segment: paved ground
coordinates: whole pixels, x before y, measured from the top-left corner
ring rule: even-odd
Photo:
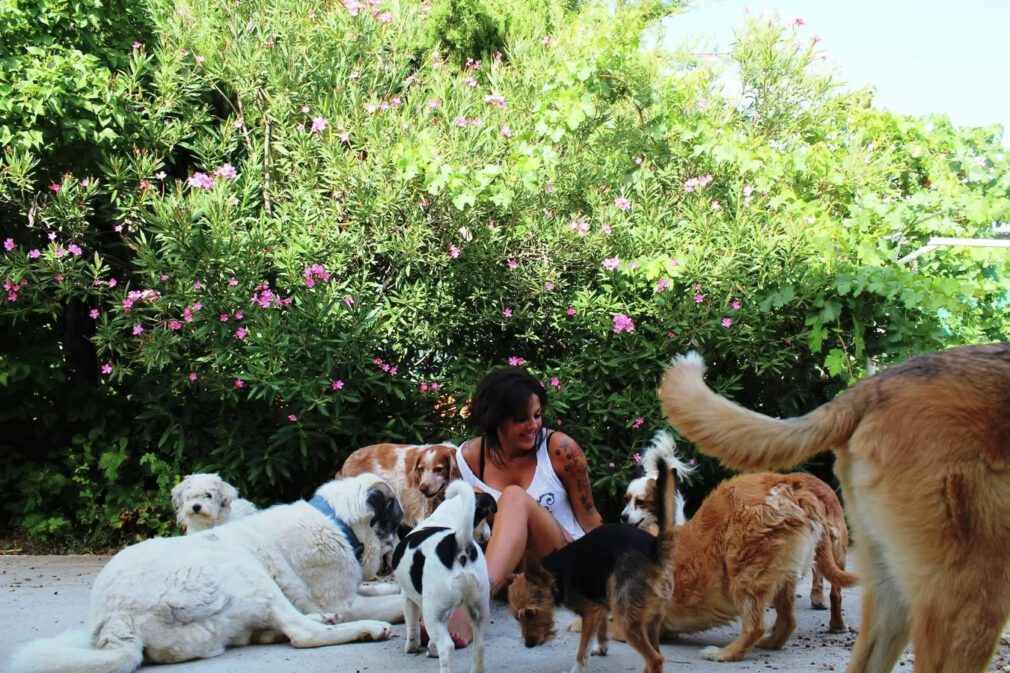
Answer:
[[[87,556],[0,556],[0,659],[5,671],[10,654],[19,645],[34,638],[48,637],[66,629],[83,627],[92,581],[109,557]],[[752,671],[844,671],[859,622],[859,587],[844,591],[845,617],[851,628],[848,634],[827,634],[827,612],[809,609],[809,577],[799,590],[802,595],[797,602],[798,629],[783,650],[777,652],[753,651],[744,661],[733,664],[717,664],[700,659],[699,650],[708,645],[725,645],[737,634],[734,625],[684,637],[678,642],[661,646],[670,672],[687,665],[693,673]],[[394,627],[394,637],[385,642],[354,644],[309,650],[297,650],[285,644],[236,648],[217,658],[169,666],[144,666],[142,673],[350,673],[400,671],[434,673],[439,670],[437,660],[403,654],[403,626]],[[540,648],[526,649],[504,603],[495,601],[487,642],[486,668],[489,673],[506,670],[512,673],[567,673],[572,666],[578,635],[561,630],[559,637]],[[613,643],[608,657],[590,660],[588,673],[642,671],[641,659],[627,644]],[[471,649],[456,652],[452,663],[456,671],[470,671]],[[1008,648],[1003,645],[992,670],[1010,670]],[[911,671],[911,654],[905,653],[896,671]],[[571,614],[562,613],[557,621],[563,626],[570,621]]]

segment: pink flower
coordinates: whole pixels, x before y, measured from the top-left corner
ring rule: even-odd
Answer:
[[[484,102],[500,109],[506,109],[506,102],[504,97],[497,93],[492,93],[484,96]]]
[[[566,312],[568,316],[572,316],[576,315],[577,311],[574,307],[569,307]]]
[[[354,297],[348,296],[343,299],[345,304],[349,307],[353,307],[355,303]]]
[[[177,331],[182,328],[182,324],[179,320],[172,319],[167,324],[168,328],[172,331]]]
[[[524,358],[515,356],[510,356],[507,363],[511,366],[522,366],[525,362]]]
[[[235,179],[239,176],[234,167],[229,164],[225,164],[215,170],[214,174],[224,179],[231,180]]]
[[[553,48],[557,43],[556,39],[549,35],[542,37],[542,44],[549,48]]]
[[[453,244],[454,245],[450,245],[449,250],[450,257],[455,259],[459,256],[460,250],[457,246]]]
[[[244,388],[246,384],[245,383],[242,379],[235,379],[233,384],[235,388],[239,389]]]
[[[419,384],[419,389],[422,394],[426,394],[428,391],[428,384],[423,382]]]
[[[633,459],[635,463],[640,463],[642,459],[642,457],[640,453],[636,451],[633,455]]]
[[[793,26],[800,27],[806,24],[806,19],[802,16],[796,16],[793,20]]]
[[[618,197],[614,199],[614,204],[619,210],[626,211],[632,209],[632,203],[627,199],[623,197]]]
[[[553,291],[555,286],[554,286],[553,282],[546,282],[544,287],[546,291],[551,292],[549,291]]]
[[[231,277],[228,281],[228,285],[231,286],[236,286],[240,283],[239,282],[236,277]]]
[[[54,182],[54,183],[49,184],[48,189],[56,193],[60,192],[62,188],[60,184]]]
[[[188,375],[188,379],[192,382],[197,380],[198,379],[198,375],[194,372],[191,371]]]
[[[389,374],[392,376],[396,376],[398,372],[397,368],[392,366],[389,370]]]
[[[298,416],[294,414],[291,414],[287,417],[290,422],[295,422],[298,420]]]
[[[192,314],[192,310],[187,306],[183,311],[183,318],[185,322],[192,322],[193,318]]]
[[[512,310],[509,308],[507,308],[502,311],[503,316],[507,318],[513,317],[512,316]]]
[[[442,98],[435,98],[433,99],[429,99],[427,103],[427,107],[432,110],[440,108],[442,105]]]
[[[97,319],[100,315],[100,311],[97,309],[91,309],[89,312],[89,316],[93,319]]]
[[[335,391],[343,389],[345,384],[342,380],[333,380],[331,383],[331,390]]]
[[[236,338],[240,340],[244,340],[248,334],[248,330],[244,327],[240,327],[235,334]]]
[[[393,22],[393,16],[389,11],[379,14],[377,18],[379,22],[385,24],[389,24]]]
[[[635,326],[631,318],[623,314],[617,314],[613,316],[613,324],[614,322],[613,331],[615,333],[628,332],[632,332],[635,330]]]
[[[670,283],[668,279],[662,278],[657,282],[655,290],[657,293],[661,293],[665,291],[669,288]]]
[[[192,305],[192,310],[197,312],[201,310],[202,308],[202,303],[198,301]]]
[[[667,338],[670,339],[676,338],[676,333],[672,331],[668,331],[667,334]]]
[[[604,268],[610,271],[616,270],[620,266],[620,261],[618,257],[614,257],[605,259],[602,264]]]
[[[640,428],[645,422],[645,419],[640,416],[635,419],[633,423],[633,427],[636,429]]]
[[[224,323],[229,321],[229,315],[226,313],[222,313],[219,317],[220,322]]]
[[[192,286],[194,290],[198,291],[203,289],[203,284],[199,281],[195,281]]]
[[[737,310],[741,309],[741,302],[738,300],[733,300],[731,304],[732,309]]]
[[[325,118],[321,117],[315,117],[312,121],[310,132],[317,133],[324,131],[328,126],[328,122]]]
[[[560,380],[557,376],[553,376],[550,380],[550,385],[555,388],[555,389],[560,390],[561,386]]]
[[[16,247],[13,239],[8,237],[4,241],[4,246],[5,250],[10,251]]]
[[[609,462],[611,463],[608,463],[610,469],[612,469],[612,470],[616,468],[616,466],[614,462]]]
[[[502,127],[501,132],[502,137],[507,139],[512,137],[512,131],[510,127],[506,125]]]
[[[724,328],[728,328],[732,326],[733,322],[731,318],[727,317],[722,319],[721,324]]]
[[[245,314],[241,311],[235,311],[233,315],[235,320],[239,321],[243,320]]]
[[[325,267],[319,264],[313,264],[303,269],[303,276],[306,287],[313,288],[317,279],[324,282],[329,280],[330,274],[326,271]]]
[[[601,229],[605,234],[610,235],[612,232],[612,227],[608,224],[605,223],[601,225]]]
[[[101,372],[106,375],[111,374],[113,370],[112,362],[104,362],[101,367]]]
[[[695,303],[699,304],[703,302],[705,298],[705,294],[698,293],[694,295],[694,299]]]
[[[462,116],[458,116],[453,119],[453,124],[458,127],[467,127],[467,121],[466,117]]]
[[[133,335],[138,336],[144,332],[144,328],[139,324],[135,324],[132,329],[132,333]]]
[[[195,189],[210,189],[214,187],[215,183],[213,178],[201,172],[196,172],[187,179],[188,184]]]
[[[131,46],[135,50],[141,49],[143,47],[143,43],[139,41],[134,41]]]
[[[39,249],[34,249],[30,250],[27,256],[31,259],[36,259],[40,257],[41,253]]]
[[[517,260],[509,258],[507,261],[508,266],[510,270],[512,269],[516,269],[518,265],[518,264]]]

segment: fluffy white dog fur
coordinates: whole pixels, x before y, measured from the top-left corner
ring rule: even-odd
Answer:
[[[696,469],[682,461],[676,453],[676,445],[673,435],[668,431],[660,431],[655,435],[640,464],[643,474],[629,482],[625,495],[625,505],[621,514],[621,521],[653,532],[658,525],[653,513],[655,509],[655,485],[657,473],[656,461],[660,457],[677,472],[678,482],[689,477]],[[683,496],[678,492],[676,496],[676,506],[675,521],[677,525],[685,523]]]
[[[405,652],[412,653],[420,650],[419,619],[423,615],[429,635],[428,656],[439,656],[440,673],[450,673],[451,656],[455,649],[448,627],[448,618],[460,606],[464,606],[473,630],[473,660],[472,673],[484,673],[484,638],[490,615],[490,587],[486,562],[480,548],[474,541],[475,495],[471,485],[456,479],[447,487],[445,500],[400,543],[394,555],[394,573],[403,594],[403,609],[406,626]]]
[[[187,476],[171,490],[172,505],[175,509],[177,523],[189,534],[202,531],[249,515],[258,511],[255,505],[247,500],[240,498],[237,489],[223,479],[216,473],[195,473]]]
[[[352,544],[333,519],[307,501],[277,505],[216,529],[185,536],[152,539],[128,547],[116,554],[99,574],[92,589],[88,632],[70,633],[54,639],[33,641],[16,654],[12,669],[16,673],[130,673],[143,662],[171,663],[220,655],[227,647],[287,639],[296,647],[313,647],[387,638],[391,627],[387,622],[366,620],[337,624],[354,599],[362,579],[376,575],[385,552],[391,549],[402,513],[390,487],[375,475],[368,474],[324,484],[315,492],[348,525],[363,546],[359,564]]]

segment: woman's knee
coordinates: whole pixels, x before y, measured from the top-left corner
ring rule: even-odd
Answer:
[[[498,513],[507,510],[526,509],[531,504],[535,504],[534,500],[522,487],[515,485],[510,485],[503,489],[497,503]]]

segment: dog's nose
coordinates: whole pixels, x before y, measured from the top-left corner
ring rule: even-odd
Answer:
[[[620,517],[622,523],[628,523],[629,519],[629,515],[625,513],[622,513]]]
[[[532,648],[537,646],[537,642],[534,640],[530,639],[526,639],[525,642],[525,646],[528,648]]]
[[[203,507],[199,504],[194,504],[192,508],[192,509],[194,513],[198,513],[201,511],[201,507]]]

